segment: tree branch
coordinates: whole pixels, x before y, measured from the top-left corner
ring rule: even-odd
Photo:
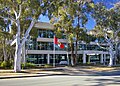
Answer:
[[[98,46],[103,49],[107,49],[107,50],[109,49],[102,47],[98,42],[97,44]]]
[[[16,21],[18,16],[17,13],[14,9],[13,9],[14,15],[15,13]]]
[[[120,33],[120,27],[115,33],[115,38],[117,35],[119,31]]]
[[[12,21],[16,23],[15,19],[7,17],[4,17],[0,15],[0,18],[7,19]]]
[[[34,18],[33,20],[32,20],[30,25],[25,33],[24,37],[23,37],[21,45],[23,45],[24,44],[26,40],[29,35],[29,34],[35,23],[36,22]]]
[[[17,41],[16,38],[10,43],[10,46],[14,45],[16,42]]]
[[[20,17],[22,9],[20,4],[19,6],[19,15],[18,13],[17,19]]]

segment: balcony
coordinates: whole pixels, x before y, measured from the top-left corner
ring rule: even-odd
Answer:
[[[53,51],[51,50],[26,50],[26,54],[53,54]],[[55,54],[67,54],[67,51],[55,51]]]
[[[53,42],[53,38],[37,38],[37,42]],[[67,43],[67,40],[65,39],[59,39],[59,42],[63,43]]]

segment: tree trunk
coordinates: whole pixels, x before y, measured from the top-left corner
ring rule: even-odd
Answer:
[[[4,61],[7,61],[7,55],[5,45],[5,37],[3,40],[3,49]]]
[[[25,42],[22,47],[22,61],[21,61],[24,65],[26,61],[25,60]]]
[[[14,62],[14,71],[17,72],[21,71],[21,53],[22,47],[20,43],[20,36],[15,36],[17,37],[16,40],[17,38],[16,44],[16,48]]]
[[[77,64],[78,60],[77,50],[78,52],[77,48],[78,50],[78,35],[77,33],[76,39],[76,43],[75,56],[75,64]]]
[[[67,58],[68,66],[70,64],[69,59],[69,53],[68,52],[69,52],[68,48],[69,50],[68,41],[68,32],[66,35],[67,41]]]
[[[21,60],[23,61],[21,61],[25,66],[25,61],[26,63],[25,58],[25,42],[22,46],[22,59]],[[23,32],[23,36],[25,32],[25,31],[24,29]]]
[[[17,24],[15,25],[19,28],[17,28],[16,41],[16,48],[14,62],[14,71],[16,72],[21,71],[21,53],[22,47],[20,43],[20,22],[21,21],[17,20]]]
[[[72,42],[71,45],[71,65],[74,66],[74,48],[73,50],[74,46]]]
[[[14,61],[14,71],[17,72],[21,71],[21,46],[19,44],[18,46],[16,42],[16,48]]]
[[[35,22],[34,18],[31,22],[31,23],[26,32],[24,36],[22,41],[20,43],[20,22],[21,21],[17,20],[17,24],[15,25],[19,28],[17,28],[16,41],[16,48],[14,62],[14,71],[17,72],[21,71],[21,59],[22,47],[27,39],[28,35],[29,37],[29,32],[30,32],[35,23]]]
[[[78,52],[77,48],[78,50],[78,36],[79,32],[78,32],[80,28],[80,4],[79,2],[79,6],[78,17],[78,29],[77,27],[78,30],[76,32],[76,43],[75,56],[75,64],[77,64],[78,60],[77,50]]]
[[[120,62],[120,44],[119,42],[116,46],[116,58],[118,65]]]
[[[114,57],[113,46],[111,42],[110,45],[109,51],[110,55],[110,59],[109,64],[110,67],[113,66],[113,61]]]

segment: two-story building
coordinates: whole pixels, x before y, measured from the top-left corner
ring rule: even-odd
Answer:
[[[67,51],[69,50],[69,46],[67,46],[67,39],[64,38],[66,38],[64,34],[61,39],[58,40],[65,45],[64,49],[60,49],[59,46],[56,45],[55,48],[55,59],[54,56],[53,46],[55,44],[53,43],[54,35],[53,29],[54,29],[53,25],[48,23],[39,22],[37,23],[36,23],[34,27],[35,27],[36,30],[37,28],[38,34],[37,38],[32,39],[31,37],[26,43],[27,47],[26,45],[26,58],[27,56],[26,60],[29,62],[31,62],[35,64],[53,64],[54,59],[56,61],[54,62],[58,65],[61,60],[66,60],[69,64],[70,62],[71,51]],[[84,43],[86,42],[82,42],[78,44],[78,62],[81,63],[103,63],[109,60],[109,52],[106,50],[99,47],[96,42],[91,42],[88,44]],[[106,43],[101,43],[100,45],[104,47],[108,47]]]

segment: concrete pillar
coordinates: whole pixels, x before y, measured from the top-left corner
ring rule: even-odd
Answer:
[[[69,55],[67,51],[67,60],[69,66]]]
[[[101,54],[100,63],[103,63],[103,54]]]
[[[105,64],[106,62],[106,54],[104,54],[104,65],[107,65]]]
[[[86,54],[84,52],[83,57],[83,63],[86,63]]]
[[[47,64],[50,64],[50,55],[48,53],[47,60]]]
[[[89,54],[88,59],[88,63],[90,63],[91,56]]]

